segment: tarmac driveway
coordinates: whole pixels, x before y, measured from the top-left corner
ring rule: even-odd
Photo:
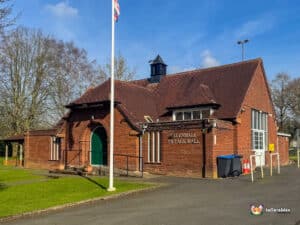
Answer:
[[[216,180],[167,177],[161,177],[146,181],[151,181],[169,183],[170,185],[152,191],[139,193],[132,195],[91,204],[49,213],[49,214],[20,219],[3,224],[34,225],[146,225],[183,225],[187,224],[204,225],[208,224],[217,225],[249,225],[260,224],[269,225],[273,224],[284,225],[294,225],[300,223],[300,169],[290,166],[282,169],[282,174],[270,177],[267,171],[265,179],[259,179],[251,183],[249,175],[237,178],[221,179]],[[291,210],[291,213],[284,214],[265,212],[259,216],[250,215],[250,204],[263,204],[265,208],[286,208]]]

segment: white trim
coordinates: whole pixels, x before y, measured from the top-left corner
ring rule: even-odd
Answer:
[[[152,161],[154,164],[155,160],[155,132],[152,132]]]
[[[215,133],[213,136],[213,145],[216,145],[217,143],[217,135]]]
[[[151,158],[150,151],[151,151],[150,146],[150,132],[148,132],[148,157],[147,161],[150,162],[150,156]]]
[[[50,160],[53,160],[53,136],[50,136]]]
[[[179,109],[173,110],[172,115],[172,120],[175,121],[176,121],[176,113],[181,112],[183,113],[183,119],[181,120],[177,120],[180,121],[185,120],[184,117],[184,112],[191,112],[191,119],[188,120],[194,120],[193,117],[193,112],[196,111],[200,111],[200,119],[204,118],[202,116],[202,111],[207,110],[211,111],[210,112],[210,115],[212,115],[213,111],[214,110],[210,107],[198,107],[196,108],[189,108]],[[197,120],[196,118],[195,120]]]
[[[143,135],[140,135],[139,138],[139,158],[140,156],[139,161],[139,167],[140,171],[142,171],[143,163],[142,159],[143,155]]]
[[[60,141],[58,144],[57,141],[59,139],[61,139],[55,136],[50,136],[50,160],[53,161],[59,161],[60,159],[59,155],[60,151]]]
[[[20,160],[22,163],[23,159],[23,145],[22,144],[18,145],[20,146]]]
[[[158,130],[157,135],[157,161],[159,164],[160,160],[160,133]]]
[[[291,137],[291,134],[284,133],[278,132],[277,135],[278,136]]]

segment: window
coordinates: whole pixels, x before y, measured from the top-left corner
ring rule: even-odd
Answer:
[[[160,163],[161,156],[160,143],[160,132],[158,131],[156,132],[148,132],[148,147],[147,162],[150,163]]]
[[[197,120],[195,119],[201,119],[201,116],[200,111],[193,111],[193,119]]]
[[[211,109],[188,109],[184,110],[177,110],[173,112],[173,121],[190,120],[198,120],[207,118],[211,115],[212,111]]]
[[[57,137],[53,136],[50,139],[50,160],[54,160],[55,161],[59,160],[60,156],[60,147],[61,139]]]
[[[191,120],[192,118],[192,112],[184,112],[184,119],[187,120]]]
[[[176,112],[175,115],[176,115],[175,118],[176,121],[183,120],[183,112]]]
[[[252,144],[252,149],[255,150],[265,150],[267,149],[268,141],[268,125],[267,120],[268,118],[266,113],[260,111],[254,110],[252,110],[251,120],[251,124]]]

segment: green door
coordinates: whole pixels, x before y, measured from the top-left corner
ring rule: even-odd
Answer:
[[[99,132],[96,132],[100,129],[96,129],[92,134],[91,143],[91,149],[92,147],[91,154],[91,164],[94,165],[103,165],[104,163],[104,149],[103,140],[102,140],[100,135]]]

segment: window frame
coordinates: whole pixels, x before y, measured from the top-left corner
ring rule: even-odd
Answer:
[[[253,151],[263,151],[261,150],[267,151],[268,143],[268,113],[259,110],[253,109],[251,109],[251,147]]]
[[[55,136],[51,136],[50,139],[50,157],[49,161],[59,161],[61,157],[61,138]]]
[[[187,121],[198,120],[202,120],[203,118],[203,112],[201,111],[209,110],[209,115],[212,115],[214,111],[212,108],[208,107],[205,107],[201,108],[192,108],[188,109],[188,108],[183,109],[179,109],[173,110],[172,115],[172,120],[175,121]],[[196,112],[194,111],[199,111],[200,113],[200,119],[194,119],[193,116],[193,112]],[[178,113],[182,113],[182,120],[177,120],[176,118],[176,114]],[[185,118],[184,114],[186,113],[190,113],[191,115],[191,119],[185,119]]]

